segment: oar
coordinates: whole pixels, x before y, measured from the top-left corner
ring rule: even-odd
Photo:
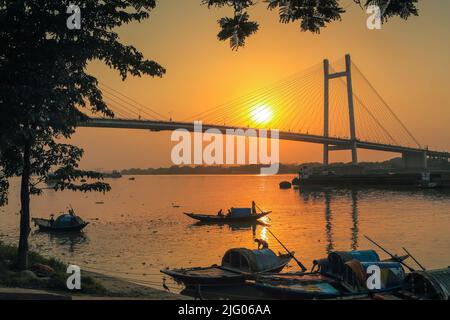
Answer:
[[[262,214],[264,212],[266,212],[262,209],[257,205],[256,206],[256,202],[255,204],[256,208],[260,210]],[[270,217],[266,216],[264,216],[268,219],[270,220],[268,221],[271,221]],[[263,223],[266,224],[268,223]]]
[[[375,245],[387,254],[404,266],[411,272],[415,271],[415,270],[406,264],[402,261],[399,260],[398,257],[392,254],[385,249],[374,241],[367,236],[365,234],[364,237]]]
[[[402,249],[407,253],[420,268],[424,271],[426,271],[426,268],[422,266],[414,256],[404,247]]]
[[[303,272],[307,270],[307,268],[295,257],[293,253],[291,253],[281,241],[275,236],[271,230],[267,228],[267,229],[269,232],[278,242],[287,252],[287,253],[291,255],[292,257],[297,263],[302,270]]]
[[[261,212],[265,212],[265,211],[261,209],[258,205],[257,206],[255,202],[255,207],[261,211]]]

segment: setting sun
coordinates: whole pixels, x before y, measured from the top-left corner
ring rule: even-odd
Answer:
[[[251,112],[251,117],[254,122],[258,124],[263,124],[269,122],[272,118],[273,114],[271,108],[267,105],[262,104],[260,105],[255,106]]]

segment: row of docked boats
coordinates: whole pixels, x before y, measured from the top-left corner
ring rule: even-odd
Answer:
[[[250,292],[247,298],[262,297],[270,299],[369,299],[374,298],[381,299],[385,298],[406,299],[427,299],[446,300],[450,298],[450,268],[430,271],[412,271],[406,274],[403,265],[408,255],[401,257],[394,256],[387,260],[381,260],[377,252],[373,250],[355,251],[337,251],[329,253],[326,258],[314,261],[312,271],[306,272],[280,273],[293,257],[293,253],[282,255],[276,255],[271,249],[253,250],[242,248],[235,248],[227,251],[223,257],[221,265],[215,265],[208,267],[173,269],[164,269],[160,271],[171,277],[176,281],[183,284],[193,295],[198,294],[201,290],[210,292],[221,291],[224,286],[229,286],[233,288],[232,298],[237,293]],[[371,273],[375,267],[379,272],[379,281],[378,286],[373,287],[369,285]]]
[[[244,248],[232,248],[224,254],[220,265],[216,264],[208,267],[202,267],[171,269],[166,268],[160,271],[186,287],[186,292],[197,296],[202,292],[225,294],[224,296],[211,295],[215,297],[235,298],[238,293],[240,298],[297,299],[368,299],[372,298],[419,299],[440,299],[447,300],[450,296],[450,268],[437,270],[427,271],[412,257],[423,270],[415,271],[404,262],[411,255],[400,256],[392,255],[368,237],[367,239],[391,256],[386,260],[381,260],[377,252],[373,250],[345,251],[336,251],[329,253],[327,257],[313,261],[313,268],[308,272],[301,262],[272,234],[282,247],[286,248],[287,254],[276,254],[267,247],[255,250]],[[216,215],[185,212],[186,216],[204,223],[221,224],[225,223],[256,222],[271,212],[259,209],[253,201],[251,208],[232,208],[225,214],[220,210]],[[291,260],[295,260],[303,271],[297,272],[281,273]],[[370,284],[370,275],[378,271],[376,283]],[[224,291],[225,286],[233,289]],[[247,293],[247,297],[242,296],[243,291]],[[409,272],[405,273],[405,267]]]

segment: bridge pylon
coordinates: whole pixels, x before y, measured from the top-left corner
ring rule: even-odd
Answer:
[[[330,80],[345,77],[346,79],[349,116],[350,140],[350,145],[346,147],[338,146],[331,146],[327,144],[324,144],[323,155],[323,162],[326,167],[329,163],[329,151],[350,149],[352,156],[352,165],[357,165],[358,164],[356,131],[354,110],[353,89],[352,84],[351,61],[351,57],[348,53],[345,57],[345,62],[346,70],[342,72],[330,73],[329,61],[326,58],[323,63],[324,65],[324,129],[323,131],[324,137],[329,137],[329,84]]]

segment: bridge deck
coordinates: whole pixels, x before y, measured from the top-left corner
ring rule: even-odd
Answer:
[[[184,129],[192,132],[195,130],[194,123],[163,121],[141,120],[115,119],[92,118],[86,122],[79,123],[78,127],[112,128],[133,129],[137,129],[155,131],[170,131],[178,129]],[[358,148],[381,151],[399,153],[420,153],[425,152],[428,156],[440,158],[450,159],[450,153],[435,151],[424,149],[401,146],[382,144],[357,140],[356,144]],[[279,131],[279,138],[283,140],[297,141],[332,145],[340,147],[342,149],[349,148],[352,142],[350,139],[330,137],[316,135]],[[218,125],[202,124],[202,130],[203,132],[209,129],[216,129],[225,134],[230,134],[230,130],[247,130],[248,128],[230,126]]]

